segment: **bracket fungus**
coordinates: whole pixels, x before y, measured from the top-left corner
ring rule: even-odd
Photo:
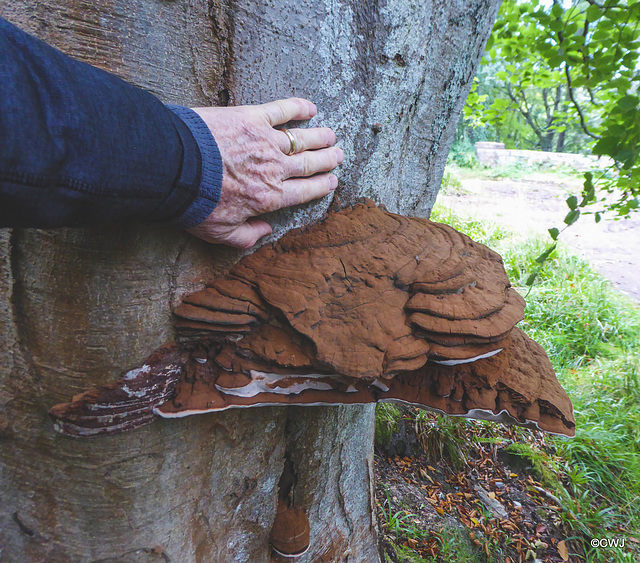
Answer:
[[[556,378],[545,351],[515,326],[523,317],[524,299],[511,287],[499,255],[448,226],[392,214],[368,201],[328,215],[321,223],[293,231],[240,260],[224,278],[213,280],[205,289],[186,296],[175,310],[177,341],[159,349],[141,367],[128,372],[114,384],[88,391],[50,409],[58,431],[77,436],[111,433],[143,425],[155,416],[170,418],[261,405],[355,404],[382,401],[404,402],[452,415],[514,423],[572,437],[575,431],[571,403]]]

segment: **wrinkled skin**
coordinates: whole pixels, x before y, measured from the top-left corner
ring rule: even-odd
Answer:
[[[223,163],[223,180],[221,198],[216,208],[203,223],[189,230],[192,234],[209,242],[225,244],[241,248],[250,248],[262,237],[272,232],[271,226],[265,221],[256,217],[262,214],[320,198],[337,188],[337,177],[329,173],[345,159],[342,150],[333,146],[336,141],[335,133],[328,128],[291,129],[295,142],[295,154],[287,155],[291,148],[291,143],[286,133],[274,128],[293,120],[308,120],[317,113],[316,105],[304,99],[293,98],[254,106],[194,108],[210,129],[219,147]]]

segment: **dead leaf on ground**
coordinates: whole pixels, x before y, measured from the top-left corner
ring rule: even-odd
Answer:
[[[564,540],[561,540],[557,545],[558,552],[563,561],[568,561],[569,559],[569,554],[568,549]]]

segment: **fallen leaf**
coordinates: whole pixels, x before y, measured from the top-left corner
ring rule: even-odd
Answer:
[[[563,561],[568,561],[569,559],[569,554],[568,549],[564,540],[561,540],[557,545],[558,552]]]

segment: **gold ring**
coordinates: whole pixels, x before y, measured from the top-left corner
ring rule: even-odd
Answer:
[[[294,135],[286,128],[282,128],[281,131],[285,133],[287,136],[290,142],[290,147],[289,151],[285,154],[288,156],[295,154],[296,145],[296,141]]]

